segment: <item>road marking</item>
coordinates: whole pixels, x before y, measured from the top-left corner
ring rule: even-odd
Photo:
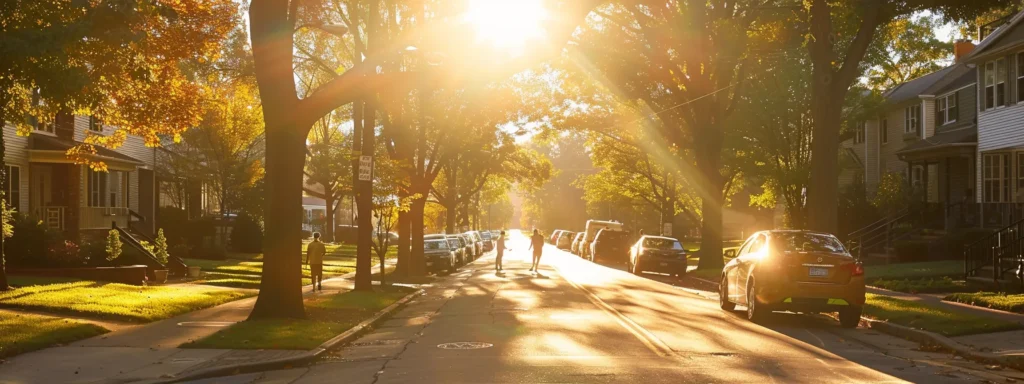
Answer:
[[[551,265],[557,270],[562,279],[566,281],[584,293],[587,298],[596,306],[610,315],[622,326],[636,337],[639,341],[656,354],[662,357],[670,357],[674,356],[674,352],[662,341],[654,334],[639,325],[605,302],[593,293],[581,285],[571,280],[565,276],[557,266]]]

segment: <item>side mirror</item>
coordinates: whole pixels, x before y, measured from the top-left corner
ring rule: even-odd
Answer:
[[[724,252],[724,256],[728,258],[735,258],[736,256],[736,251],[733,249],[729,249]]]

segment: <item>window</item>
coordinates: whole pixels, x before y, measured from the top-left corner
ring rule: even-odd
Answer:
[[[1017,152],[1017,170],[1016,193],[1016,197],[1014,201],[1019,203],[1024,202],[1024,152]]]
[[[1017,81],[1016,79],[1017,97],[1017,103],[1024,103],[1024,52],[1016,54]]]
[[[905,108],[905,133],[915,133],[919,132],[920,126],[921,107],[919,104]]]
[[[955,91],[954,93],[944,96],[938,98],[936,102],[936,120],[939,126],[955,122],[958,118],[957,99],[957,94]]]
[[[984,202],[992,203],[1009,202],[1010,176],[1010,171],[1009,156],[1006,154],[985,154],[983,158],[983,184]]]
[[[985,67],[984,78],[985,93],[984,94],[984,108],[989,109],[997,107],[1005,106],[1006,98],[1006,74],[1007,70],[1005,57],[995,61],[986,63]]]
[[[3,185],[4,199],[7,203],[7,206],[16,208],[19,206],[20,198],[20,167],[7,165],[6,168],[7,182]]]
[[[923,183],[923,168],[915,166],[911,168],[911,186],[915,189],[922,187]]]
[[[880,139],[881,143],[883,144],[887,144],[888,140],[888,123],[887,119],[883,119],[881,122],[881,127],[879,131]]]
[[[88,172],[88,203],[90,207],[127,207],[127,173],[120,171],[97,172],[90,169]]]
[[[862,121],[857,123],[855,133],[854,144],[857,144],[865,142],[865,122]]]
[[[102,132],[103,130],[103,126],[101,121],[97,118],[93,116],[90,116],[89,119],[89,128],[88,126],[89,131],[96,132]]]

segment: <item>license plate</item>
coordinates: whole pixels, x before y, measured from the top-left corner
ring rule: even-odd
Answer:
[[[434,264],[431,262],[426,262],[426,266],[431,266]]]
[[[664,267],[668,266],[668,263],[666,262],[662,262],[661,261],[660,266]]]
[[[814,277],[827,277],[828,275],[829,270],[828,268],[824,268],[810,267],[809,270],[809,276]]]

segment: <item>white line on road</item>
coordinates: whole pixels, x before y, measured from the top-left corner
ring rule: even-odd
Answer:
[[[674,354],[671,348],[649,331],[639,325],[605,302],[583,286],[567,278],[557,266],[550,265],[555,268],[563,279],[584,293],[589,300],[598,307],[616,319],[616,321],[631,333],[653,352],[662,357],[672,357]]]

